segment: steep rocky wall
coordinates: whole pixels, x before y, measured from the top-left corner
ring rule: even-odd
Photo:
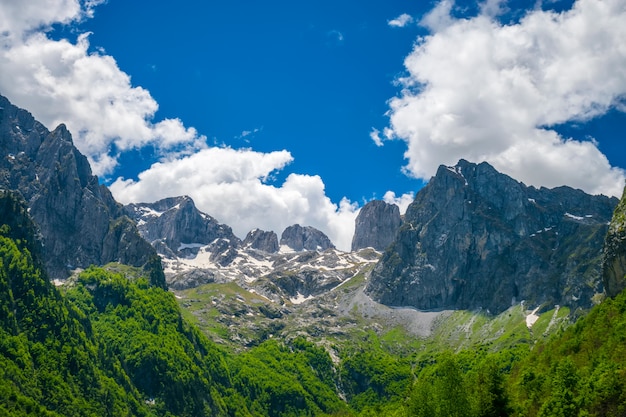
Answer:
[[[614,297],[626,288],[626,187],[624,193],[620,202],[613,215],[606,238],[604,248],[603,271],[603,278],[606,294],[611,297]]]
[[[351,250],[354,251],[364,248],[371,247],[379,251],[383,251],[393,240],[402,222],[398,205],[390,204],[380,200],[373,200],[362,207],[355,221],[355,231],[352,242]]]
[[[334,246],[328,237],[321,231],[310,226],[300,226],[299,223],[286,228],[281,235],[280,244],[281,245],[287,246],[296,251],[311,250],[325,250],[330,248],[334,248]]]
[[[497,171],[487,163],[475,164],[462,160],[454,167],[441,166],[436,175],[418,194],[408,209],[403,223],[395,239],[373,271],[367,291],[374,299],[387,305],[415,307],[419,309],[486,309],[496,314],[525,299],[529,305],[554,304],[588,307],[595,293],[602,292],[601,267],[602,246],[611,214],[618,201],[604,196],[590,196],[579,190],[563,187],[552,189],[529,187]]]
[[[0,187],[19,192],[28,204],[30,214],[41,233],[44,246],[43,253],[47,269],[52,278],[65,278],[71,269],[116,261],[135,266],[144,266],[157,255],[154,249],[140,237],[133,223],[124,216],[122,206],[116,202],[107,188],[99,183],[98,178],[92,174],[88,160],[73,144],[71,135],[64,125],[60,125],[51,133],[27,111],[14,106],[4,97],[0,97]]]

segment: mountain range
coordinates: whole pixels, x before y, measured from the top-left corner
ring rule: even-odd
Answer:
[[[592,195],[567,187],[550,189],[529,187],[497,171],[487,163],[475,164],[461,160],[455,167],[440,166],[437,173],[419,193],[408,208],[396,237],[374,269],[367,291],[374,299],[389,305],[414,307],[420,309],[484,309],[496,314],[523,300],[534,306],[564,305],[587,308],[591,306],[595,297],[603,292],[601,265],[603,242],[618,199]]]
[[[529,187],[485,164],[460,160],[455,166],[441,166],[402,216],[397,206],[375,200],[366,204],[357,215],[351,252],[338,251],[324,233],[306,225],[291,225],[281,233],[254,229],[242,240],[227,226],[199,210],[187,195],[151,202],[120,205],[91,172],[87,159],[74,147],[70,133],[62,125],[51,131],[0,95],[0,415],[23,416],[322,416],[482,416],[623,415],[626,408],[626,351],[622,333],[626,319],[626,200],[588,194],[565,186],[552,189]]]
[[[184,289],[212,282],[236,282],[240,286],[280,302],[309,300],[335,287],[375,263],[365,291],[373,300],[389,306],[417,308],[421,310],[480,309],[497,314],[524,300],[529,306],[547,308],[557,304],[588,309],[604,290],[601,269],[603,243],[617,199],[591,195],[565,186],[553,189],[529,187],[501,173],[485,162],[476,164],[463,160],[453,167],[443,166],[420,192],[402,217],[397,206],[374,200],[364,206],[357,217],[351,253],[337,250],[325,234],[309,226],[293,225],[283,231],[280,240],[274,231],[253,230],[242,240],[233,234],[231,227],[198,210],[188,196],[172,197],[151,203],[119,204],[91,172],[88,161],[73,145],[71,135],[62,124],[51,133],[27,112],[0,98],[0,146],[5,156],[0,162],[0,187],[21,193],[44,241],[44,257],[50,277],[64,279],[75,269],[114,261],[130,265],[157,268],[156,253],[160,256],[167,282],[171,289]]]

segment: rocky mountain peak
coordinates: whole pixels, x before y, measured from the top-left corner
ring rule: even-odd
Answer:
[[[337,286],[377,260],[379,254],[368,249],[353,253],[346,253],[334,249],[329,239],[321,232],[311,227],[291,226],[283,235],[282,245],[289,245],[291,250],[279,251],[278,237],[274,232],[257,229],[249,232],[243,242],[233,235],[230,227],[220,224],[213,218],[197,209],[191,198],[183,196],[165,199],[152,203],[131,204],[125,207],[128,216],[136,221],[141,234],[152,243],[161,256],[168,285],[175,290],[181,290],[206,284],[232,282],[280,303],[289,302],[295,304],[319,295]]]
[[[69,131],[64,123],[60,123],[51,133],[61,140],[68,142],[73,144],[73,139],[70,132]]]
[[[168,257],[195,256],[200,248],[210,245],[210,252],[213,260],[218,260],[218,263],[227,265],[235,254],[234,249],[241,245],[240,239],[235,236],[229,226],[221,224],[211,216],[198,210],[190,197],[185,196],[167,198],[151,203],[138,203],[125,206],[126,213],[137,222],[137,226],[140,233],[145,239],[152,243],[160,254]]]
[[[334,248],[334,246],[328,237],[324,233],[317,229],[310,226],[300,226],[299,223],[286,228],[281,235],[280,245],[288,247],[295,251],[299,251],[308,250],[313,251],[318,250],[322,251],[330,248]]]
[[[248,233],[243,242],[243,246],[259,250],[270,253],[276,253],[279,249],[279,245],[278,238],[275,232],[271,231],[264,231],[260,229],[254,229]]]
[[[408,208],[398,234],[373,271],[367,290],[374,299],[389,305],[415,307],[419,309],[469,309],[482,308],[498,313],[523,300],[530,304],[563,305],[588,307],[594,294],[602,291],[600,272],[601,247],[610,217],[617,200],[601,196],[591,196],[568,187],[550,189],[529,187],[497,171],[487,163],[475,164],[462,160],[454,167],[440,166],[437,173],[419,193]]]
[[[148,265],[156,255],[154,249],[140,237],[133,223],[125,217],[121,206],[116,202],[107,188],[99,183],[98,178],[92,174],[88,159],[74,147],[71,134],[64,125],[60,125],[51,133],[28,112],[13,105],[4,97],[0,96],[0,148],[3,156],[0,160],[0,188],[19,192],[28,205],[30,215],[40,231],[44,245],[42,254],[51,278],[66,278],[72,268],[87,268],[91,264],[103,264],[114,261],[136,266]]]
[[[381,200],[373,200],[364,205],[359,212],[355,221],[355,232],[352,242],[351,250],[356,251],[363,248],[371,247],[379,251],[383,251],[393,240],[398,229],[402,222],[398,205],[393,204],[389,204]]]

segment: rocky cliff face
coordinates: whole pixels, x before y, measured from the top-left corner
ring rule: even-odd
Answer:
[[[52,278],[66,278],[71,269],[116,261],[135,266],[144,266],[156,257],[154,249],[140,237],[133,223],[125,216],[121,205],[116,202],[106,187],[99,184],[97,177],[92,175],[90,166],[86,158],[74,147],[71,135],[63,124],[50,132],[29,113],[12,105],[6,98],[0,96],[0,188],[18,191],[28,204],[30,214],[40,231],[44,245],[43,254],[48,272]]]
[[[626,187],[625,189],[622,198],[613,215],[606,238],[604,247],[603,270],[603,278],[606,294],[611,297],[614,297],[626,288]]]
[[[364,248],[371,247],[379,251],[383,251],[393,240],[398,229],[402,222],[398,206],[379,200],[373,200],[362,207],[355,221],[355,233],[353,237],[351,249],[354,251]]]
[[[498,313],[523,300],[534,306],[555,304],[588,307],[595,293],[602,291],[600,264],[602,243],[617,199],[591,195],[566,187],[551,189],[528,187],[497,171],[487,163],[475,164],[462,160],[454,167],[441,166],[436,175],[417,195],[415,200],[409,207],[395,240],[388,248],[373,272],[366,291],[372,298],[388,305],[414,307],[420,309],[486,309],[493,313]]]
[[[254,229],[248,233],[246,237],[243,242],[243,246],[263,251],[269,253],[274,253],[278,252],[279,248],[279,244],[277,236],[275,232],[271,231],[265,231],[258,229]]]
[[[198,210],[191,198],[185,196],[168,198],[152,203],[129,204],[125,208],[128,215],[137,222],[137,226],[141,235],[153,245],[162,256],[169,257],[187,257],[196,256],[202,246],[208,254],[212,261],[224,266],[231,262],[236,254],[236,250],[241,244],[240,239],[235,236],[229,226],[219,224],[216,219]]]
[[[328,237],[322,232],[310,226],[301,226],[296,224],[286,228],[281,235],[280,244],[282,246],[286,246],[295,251],[312,250],[320,250],[322,251],[330,248],[334,248],[334,246]]]
[[[368,249],[353,253],[346,253],[336,250],[323,233],[311,227],[292,226],[283,233],[283,251],[279,250],[277,235],[273,232],[258,230],[251,231],[242,243],[233,233],[230,227],[220,224],[213,218],[197,209],[191,198],[185,196],[166,199],[152,203],[129,204],[125,209],[129,216],[136,221],[141,235],[152,243],[162,257],[168,284],[171,289],[182,290],[210,283],[222,283],[235,282],[241,286],[279,303],[289,302],[296,304],[336,287],[363,269],[372,265],[378,258],[380,254]]]

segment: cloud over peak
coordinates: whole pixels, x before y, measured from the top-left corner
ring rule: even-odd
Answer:
[[[297,223],[313,226],[325,232],[339,249],[349,250],[358,207],[344,199],[336,206],[325,194],[323,180],[318,176],[290,174],[281,186],[275,186],[267,183],[273,172],[281,170],[293,160],[291,154],[286,150],[264,153],[245,149],[219,148],[215,147],[202,150],[192,155],[167,162],[159,162],[140,174],[137,181],[118,179],[109,187],[117,199],[124,203],[141,201],[150,202],[170,196],[189,195],[200,209],[232,227],[235,233],[242,238],[251,230],[258,227],[280,233],[288,226]]]
[[[450,16],[451,2],[444,0],[421,22],[432,30],[432,34],[420,40],[405,61],[407,76],[401,80],[401,95],[390,100],[390,127],[393,137],[406,141],[407,172],[416,177],[429,178],[440,164],[453,164],[460,158],[491,162],[499,169],[528,184],[549,186],[570,185],[592,193],[621,195],[625,171],[611,166],[594,142],[560,136],[552,127],[559,124],[590,119],[602,115],[612,108],[623,109],[623,98],[626,93],[626,50],[622,47],[626,34],[626,5],[624,0],[578,0],[571,10],[561,13],[537,10],[530,12],[516,24],[504,25],[485,14],[458,20]]]
[[[139,175],[137,180],[118,178],[110,187],[117,200],[125,203],[156,200],[161,198],[186,194],[192,196],[200,209],[228,224],[242,237],[251,229],[259,227],[280,233],[287,226],[296,223],[314,226],[326,233],[339,248],[349,249],[358,207],[345,199],[335,205],[325,194],[325,186],[320,176],[290,174],[280,186],[269,185],[273,174],[285,168],[294,159],[287,150],[264,153],[245,149],[237,150],[225,147],[209,147],[205,137],[192,127],[186,127],[179,118],[155,120],[158,104],[146,89],[132,85],[130,76],[121,70],[113,57],[100,50],[91,48],[88,33],[79,34],[75,41],[51,38],[48,33],[54,24],[72,24],[93,16],[93,8],[104,0],[31,0],[8,0],[0,3],[0,92],[17,105],[31,111],[36,118],[50,128],[64,122],[73,135],[75,146],[88,157],[96,175],[112,175],[123,152],[149,147],[161,159]],[[344,35],[336,30],[327,34],[336,45],[343,43]],[[241,133],[243,139],[260,129]]]
[[[159,106],[147,90],[131,84],[130,77],[119,68],[114,58],[103,53],[90,50],[89,33],[78,34],[75,43],[67,39],[53,40],[47,34],[54,24],[72,24],[93,16],[94,8],[106,0],[34,0],[28,2],[9,0],[0,5],[0,39],[4,46],[0,51],[0,70],[4,76],[0,78],[0,90],[19,106],[26,108],[51,129],[63,122],[72,133],[76,146],[88,157],[96,174],[101,175],[110,174],[116,166],[119,153],[131,149],[138,149],[149,144],[162,156],[185,154],[204,148],[206,139],[193,128],[186,128],[180,119],[165,119],[158,122],[152,120]]]

